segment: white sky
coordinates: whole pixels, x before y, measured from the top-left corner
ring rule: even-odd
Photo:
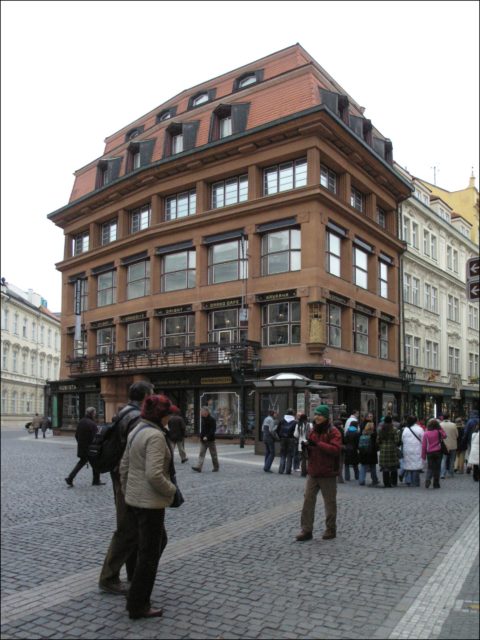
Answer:
[[[437,184],[451,191],[467,187],[472,168],[479,184],[479,3],[475,1],[354,2],[280,1],[213,2],[73,1],[37,2],[1,1],[1,84],[2,92],[1,275],[21,289],[32,289],[47,299],[50,310],[61,311],[61,277],[53,265],[63,259],[63,232],[45,217],[67,203],[73,186],[73,172],[103,154],[104,138],[186,89],[293,44],[299,42],[366,110],[365,114],[384,135],[392,140],[395,160],[415,175],[433,182],[433,166],[437,166]]]

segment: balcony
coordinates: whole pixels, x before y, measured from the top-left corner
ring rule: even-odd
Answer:
[[[92,356],[85,356],[71,359],[67,358],[66,363],[70,369],[70,377],[98,375],[117,375],[127,371],[148,371],[166,369],[203,368],[207,367],[216,368],[220,365],[230,368],[231,355],[240,355],[242,361],[248,365],[253,366],[254,359],[258,354],[261,348],[260,343],[253,341],[245,341],[243,342],[220,345],[216,342],[203,343],[196,346],[187,348],[169,347],[158,349],[146,349],[122,351],[110,354],[100,354]]]

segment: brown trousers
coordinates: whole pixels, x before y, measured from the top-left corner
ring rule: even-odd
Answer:
[[[303,509],[301,515],[301,525],[302,531],[309,533],[313,531],[313,527],[315,514],[315,509],[318,491],[321,491],[324,503],[326,522],[326,532],[336,533],[336,509],[337,477],[328,477],[324,478],[307,476],[305,488]]]

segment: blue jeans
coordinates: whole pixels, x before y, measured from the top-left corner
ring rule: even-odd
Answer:
[[[448,472],[451,477],[454,477],[454,465],[456,454],[456,449],[451,449],[448,454],[443,455],[442,459],[440,475],[442,478],[446,476],[447,466],[447,459],[449,462],[449,467]]]
[[[350,479],[350,466],[352,466],[353,467],[355,479],[358,480],[359,478],[359,473],[358,464],[349,465],[345,463],[344,468],[344,477],[345,481],[349,481]]]
[[[273,461],[275,457],[275,442],[271,436],[264,436],[265,454],[264,471],[269,471],[272,465]]]
[[[406,485],[411,485],[417,487],[421,486],[420,485],[420,471],[418,470],[407,470],[409,471],[405,471],[404,481]]]
[[[378,484],[378,480],[376,472],[376,465],[372,464],[360,464],[359,477],[359,485],[365,485],[367,471],[370,472],[372,484]]]

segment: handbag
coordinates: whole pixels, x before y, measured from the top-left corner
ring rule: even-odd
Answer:
[[[176,492],[173,499],[172,503],[170,504],[170,508],[177,508],[181,506],[184,502],[185,501],[183,496],[177,483],[175,478],[173,478],[172,481],[175,484],[176,488]]]
[[[441,436],[440,432],[438,432],[440,448],[442,454],[444,455],[448,455],[449,452],[444,441]]]

